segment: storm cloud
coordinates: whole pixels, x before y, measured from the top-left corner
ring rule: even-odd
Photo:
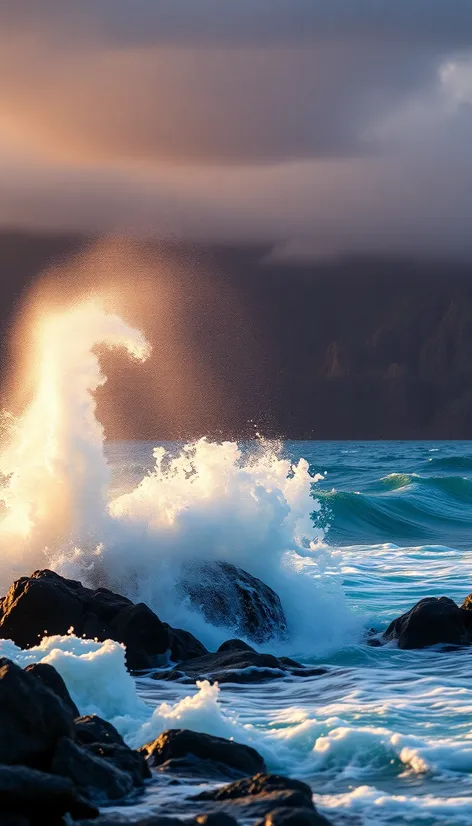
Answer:
[[[0,223],[7,226],[123,232],[201,240],[257,240],[274,243],[274,256],[312,256],[359,250],[472,254],[472,237],[467,223],[472,207],[472,4],[467,0],[414,0],[392,3],[381,0],[231,0],[179,0],[165,1],[73,0],[0,0]]]

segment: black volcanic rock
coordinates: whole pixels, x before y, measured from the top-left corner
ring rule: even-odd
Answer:
[[[172,646],[181,659],[200,653],[204,653],[206,649],[191,634],[173,629],[163,623],[151,609],[142,603],[134,604],[128,599],[103,588],[94,590],[84,587],[80,582],[66,579],[49,570],[40,570],[16,581],[0,604],[0,637],[10,639],[23,648],[34,645],[46,634],[65,634],[72,626],[76,635],[103,640],[110,638],[124,644],[126,648],[126,659],[129,670],[149,669],[166,663]]]
[[[122,799],[132,790],[134,784],[132,775],[127,771],[122,771],[109,761],[66,738],[62,738],[58,743],[51,766],[52,773],[71,779],[82,795],[97,803],[101,804]]]
[[[217,653],[222,653],[240,651],[248,651],[253,652],[256,650],[248,644],[242,640],[238,639],[230,639],[221,644],[219,648],[217,649]]]
[[[23,670],[3,657],[0,661],[0,763],[12,765],[23,764],[35,768],[48,769],[52,755],[60,739],[64,737],[73,737],[73,722],[74,716],[70,708],[34,674]]]
[[[384,633],[384,640],[397,640],[399,648],[406,649],[422,648],[437,644],[460,645],[468,645],[472,643],[472,612],[464,608],[459,608],[453,600],[446,597],[434,598],[421,599],[412,609],[393,621]]]
[[[206,619],[214,625],[232,628],[237,633],[255,642],[262,643],[274,638],[284,638],[287,633],[287,625],[285,615],[278,595],[268,586],[242,569],[226,562],[218,561],[192,561],[183,565],[179,586],[183,594],[189,597],[192,604],[202,612]]]
[[[27,666],[25,671],[33,675],[58,696],[71,711],[74,717],[78,717],[80,713],[77,707],[71,697],[63,679],[54,667],[46,663],[35,663]]]
[[[322,815],[316,811],[305,808],[300,808],[280,807],[268,813],[263,820],[258,822],[255,826],[330,826],[330,822]]]
[[[26,823],[43,824],[57,824],[62,815],[68,813],[75,819],[86,819],[98,817],[98,810],[91,804],[80,797],[71,780],[21,766],[0,766],[0,823],[8,815],[24,815],[27,819]]]
[[[75,737],[80,744],[85,745],[93,743],[99,743],[108,745],[112,744],[116,744],[121,746],[125,745],[125,741],[113,725],[107,721],[104,720],[97,715],[84,715],[75,719],[74,724]]]
[[[290,676],[299,677],[318,676],[327,672],[323,667],[308,668],[286,657],[279,658],[271,654],[259,653],[248,647],[243,648],[230,646],[229,650],[224,650],[180,663],[170,671],[157,671],[151,677],[157,680],[179,680],[183,682],[193,683],[197,680],[208,679],[213,682],[226,683],[259,683]]]
[[[104,743],[91,743],[83,747],[86,751],[110,763],[116,768],[129,774],[135,787],[143,786],[145,780],[149,779],[153,776],[147,764],[145,756],[141,752],[133,750],[126,745],[120,745],[116,743],[102,744]]]
[[[148,767],[144,756],[141,752],[130,749],[122,737],[112,724],[95,715],[78,717],[74,723],[74,730],[77,742],[91,753],[108,761],[117,768],[130,774],[135,786],[141,786],[145,780],[151,777],[151,773]]]
[[[252,777],[236,781],[222,787],[205,790],[192,798],[196,801],[211,801],[224,807],[231,806],[231,811],[238,815],[234,811],[234,806],[245,818],[257,816],[263,817],[276,808],[304,809],[311,811],[316,811],[312,799],[312,792],[309,786],[301,781],[277,775],[259,773]]]
[[[173,628],[166,623],[163,623],[169,634],[171,658],[174,662],[178,662],[207,654],[208,650],[205,647],[193,634],[185,630]]]
[[[263,758],[254,748],[222,738],[185,729],[171,729],[164,732],[153,742],[143,747],[142,751],[146,754],[149,765],[155,768],[166,766],[166,769],[178,773],[183,770],[185,774],[189,773],[203,777],[215,774],[229,775],[229,777],[250,775],[265,771],[265,764]]]

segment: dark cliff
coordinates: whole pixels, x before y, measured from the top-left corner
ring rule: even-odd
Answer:
[[[172,310],[158,316],[148,291],[143,328],[155,346],[156,356],[138,370],[116,356],[108,383],[99,393],[99,413],[111,437],[159,438],[192,437],[205,434],[232,437],[252,434],[255,426],[268,435],[319,439],[472,438],[472,263],[360,259],[331,263],[292,264],[268,262],[264,249],[170,247],[166,250],[150,244],[147,250],[148,260],[161,261],[169,252],[178,273],[171,297]],[[7,342],[9,325],[20,302],[40,271],[76,253],[84,243],[80,238],[42,237],[4,233],[0,238],[0,283],[3,373],[9,369]],[[140,289],[139,277],[130,272],[129,279],[138,294]],[[156,285],[159,281],[159,267],[156,263]]]

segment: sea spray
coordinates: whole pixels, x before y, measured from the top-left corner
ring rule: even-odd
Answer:
[[[15,576],[29,574],[33,568],[48,567],[94,586],[102,585],[150,605],[164,620],[192,631],[210,646],[215,646],[231,634],[231,628],[213,628],[177,589],[181,564],[191,558],[227,560],[262,579],[279,594],[288,620],[290,650],[311,651],[335,647],[358,629],[347,609],[337,577],[324,575],[327,564],[333,568],[330,551],[321,544],[322,532],[314,522],[319,505],[312,492],[314,479],[304,458],[294,463],[282,455],[281,446],[258,438],[249,449],[232,442],[213,443],[204,438],[170,453],[162,447],[154,447],[154,467],[131,491],[113,499],[110,494],[110,470],[105,457],[103,428],[96,417],[93,392],[107,380],[100,368],[97,345],[123,348],[135,359],[145,360],[150,348],[141,333],[91,302],[41,318],[37,333],[37,376],[35,396],[20,420],[10,420],[9,437],[0,458],[0,469],[5,481],[0,493],[6,511],[0,527],[1,577],[4,590]],[[310,566],[299,564],[306,557]]]

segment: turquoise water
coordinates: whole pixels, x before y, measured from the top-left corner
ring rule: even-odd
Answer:
[[[290,652],[308,662],[328,665],[328,673],[320,678],[249,687],[223,686],[219,693],[218,713],[236,724],[240,739],[247,739],[262,751],[271,770],[283,771],[310,780],[319,808],[338,826],[435,825],[463,826],[472,822],[472,652],[400,651],[394,647],[370,648],[363,642],[361,633],[350,633],[341,644],[321,654],[310,650],[309,638],[304,647]],[[282,452],[295,460],[304,456],[314,477],[313,496],[322,506],[313,518],[324,531],[319,543],[328,553],[324,574],[314,573],[321,582],[341,584],[339,611],[343,615],[345,600],[355,628],[383,627],[423,596],[446,594],[460,602],[472,589],[472,442],[403,442],[347,443],[285,442]],[[108,449],[118,478],[131,486],[152,463],[149,444],[133,445],[130,462],[130,445],[113,445]],[[143,683],[138,688],[149,704],[174,703],[190,692],[188,687]],[[313,641],[336,621],[336,604],[327,615],[319,614],[313,622]],[[309,571],[311,561],[303,560],[304,569]]]

